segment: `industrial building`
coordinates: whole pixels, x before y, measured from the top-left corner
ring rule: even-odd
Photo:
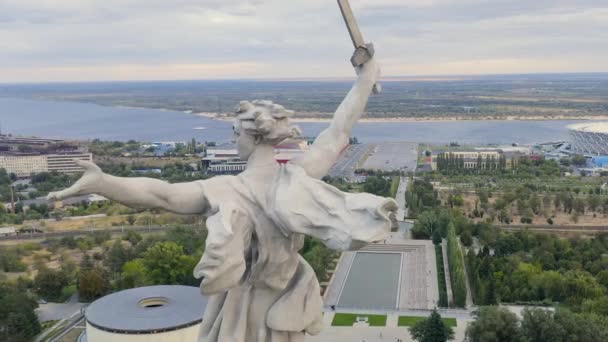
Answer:
[[[170,286],[162,285],[129,289],[108,295],[97,300],[87,307],[85,312],[86,330],[78,340],[82,342],[119,342],[123,341],[134,342],[163,342],[196,341],[208,299],[200,295],[200,291],[197,287],[183,286]]]
[[[588,156],[593,156],[608,155],[608,122],[592,122],[588,123],[581,123],[570,125],[568,127],[571,138],[571,152],[582,154]]]

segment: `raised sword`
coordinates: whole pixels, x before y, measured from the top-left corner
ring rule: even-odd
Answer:
[[[372,43],[366,43],[361,32],[349,2],[349,0],[337,0],[339,6],[346,25],[355,49],[355,51],[351,58],[351,62],[354,67],[360,67],[368,61],[374,56],[375,51]],[[381,85],[376,83],[372,91],[377,94],[381,92]]]

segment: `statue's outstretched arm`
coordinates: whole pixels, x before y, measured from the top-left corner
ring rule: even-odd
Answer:
[[[374,85],[379,80],[380,74],[379,67],[374,58],[372,58],[357,70],[358,74],[357,80],[336,111],[331,122],[329,127],[322,132],[316,139],[309,150],[304,155],[292,161],[304,168],[309,176],[319,179],[326,175],[329,170],[333,165],[343,149],[347,146],[352,132],[352,128],[364,111],[366,106]]]
[[[127,178],[117,177],[103,173],[101,169],[93,163],[85,161],[74,161],[86,170],[83,175],[72,187],[56,192],[51,192],[46,198],[50,200],[59,200],[79,195],[98,194],[121,203],[130,207],[146,209],[163,209],[180,214],[199,214],[204,211],[207,203],[203,193],[201,181],[186,183],[171,184],[160,180],[149,178]]]

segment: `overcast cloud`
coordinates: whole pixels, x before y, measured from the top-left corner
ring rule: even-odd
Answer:
[[[248,78],[333,77],[351,76],[353,72],[348,61],[352,47],[335,0],[0,0],[0,82]],[[385,76],[557,72],[585,72],[608,71],[608,0],[351,0],[366,39],[374,42]]]

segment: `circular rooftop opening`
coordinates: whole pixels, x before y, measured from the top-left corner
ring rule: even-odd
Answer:
[[[148,298],[140,300],[138,303],[139,306],[146,309],[159,308],[165,306],[169,304],[169,300],[167,298],[161,297],[151,297],[153,298]]]

